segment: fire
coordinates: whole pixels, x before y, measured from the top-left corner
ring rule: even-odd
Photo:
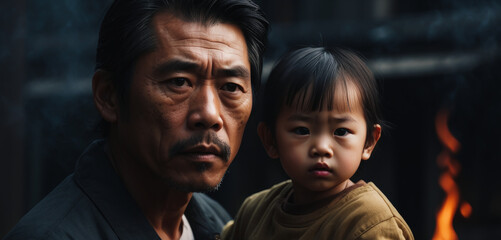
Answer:
[[[448,116],[448,112],[442,111],[437,114],[435,125],[437,133],[440,140],[444,147],[444,149],[437,158],[437,164],[446,170],[440,175],[439,184],[446,194],[443,204],[437,215],[435,232],[432,240],[457,240],[458,238],[453,226],[453,219],[459,205],[460,199],[459,189],[454,179],[459,173],[461,169],[460,164],[452,156],[459,151],[460,144],[451,133],[447,124]],[[460,211],[464,217],[469,217],[472,211],[472,206],[468,203],[465,202],[461,204]]]
[[[467,218],[471,215],[472,211],[472,207],[469,203],[465,202],[460,206],[460,211],[463,217]]]

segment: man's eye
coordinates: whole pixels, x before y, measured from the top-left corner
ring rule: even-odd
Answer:
[[[168,81],[169,83],[175,85],[173,86],[181,87],[185,85],[188,85],[189,87],[189,83],[188,79],[179,77],[180,78],[175,78],[171,79]]]
[[[349,133],[348,129],[344,128],[339,128],[334,131],[334,135],[340,136],[344,136],[348,134]]]
[[[295,134],[300,135],[306,135],[310,134],[310,132],[308,128],[304,127],[296,127],[298,128],[294,128],[293,131]]]
[[[235,92],[239,90],[242,90],[238,84],[232,83],[227,83],[223,85],[221,89],[229,92]]]

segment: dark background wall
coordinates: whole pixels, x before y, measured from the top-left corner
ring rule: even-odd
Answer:
[[[456,214],[454,225],[460,239],[493,239],[501,235],[501,181],[498,173],[501,166],[498,148],[501,144],[501,99],[501,74],[498,70],[501,62],[501,2],[492,0],[468,1],[464,0],[412,1],[382,0],[283,0],[265,1],[258,1],[271,20],[272,30],[265,59],[264,80],[277,58],[290,48],[308,45],[343,46],[356,50],[366,57],[381,84],[384,114],[390,128],[384,129],[384,134],[372,158],[363,164],[355,178],[375,182],[395,205],[411,227],[417,239],[431,239],[435,228],[435,216],[445,196],[438,184],[438,177],[444,170],[437,165],[437,157],[444,147],[437,138],[434,122],[437,114],[442,108],[450,112],[449,128],[461,144],[459,151],[452,156],[463,166],[456,179],[461,193],[461,200],[471,203],[473,211],[469,219]],[[68,174],[72,172],[76,159],[86,145],[99,136],[93,129],[99,117],[92,103],[90,86],[99,24],[110,1],[38,0],[7,0],[0,3],[0,155],[0,237],[4,235],[20,218]],[[242,147],[223,182],[221,190],[210,194],[234,214],[246,196],[270,186],[286,178],[278,162],[267,158],[254,131],[260,115],[258,102],[247,128]]]

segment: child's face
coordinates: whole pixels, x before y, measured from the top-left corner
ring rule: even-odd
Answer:
[[[324,107],[322,111],[304,111],[291,107],[284,106],[279,114],[276,124],[275,146],[277,156],[280,160],[285,171],[291,178],[294,184],[295,194],[310,194],[314,198],[314,194],[332,195],[341,191],[352,182],[348,179],[355,173],[362,159],[368,159],[374,146],[365,146],[367,131],[365,118],[356,88],[348,84],[347,92],[349,92],[348,99],[343,91],[336,91],[333,110],[328,110]],[[379,139],[380,128],[378,124],[375,136]],[[349,98],[349,108],[347,102]]]

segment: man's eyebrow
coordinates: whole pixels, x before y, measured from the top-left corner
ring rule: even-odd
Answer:
[[[181,71],[182,72],[189,71],[191,72],[196,71],[200,68],[198,64],[193,62],[176,59],[173,60],[170,60],[159,65],[155,67],[153,74],[156,76],[161,76],[169,73]]]
[[[244,67],[242,66],[234,66],[236,67],[225,68],[217,70],[216,75],[216,76],[221,77],[231,77],[244,78],[248,78],[250,75],[249,71]]]
[[[155,67],[153,75],[158,76],[162,76],[169,73],[176,72],[196,72],[200,70],[200,66],[194,62],[177,59],[173,59],[175,60],[170,60],[159,65]],[[218,69],[215,74],[218,77],[230,77],[247,78],[250,76],[250,72],[245,67],[241,66],[232,67],[219,69]]]

